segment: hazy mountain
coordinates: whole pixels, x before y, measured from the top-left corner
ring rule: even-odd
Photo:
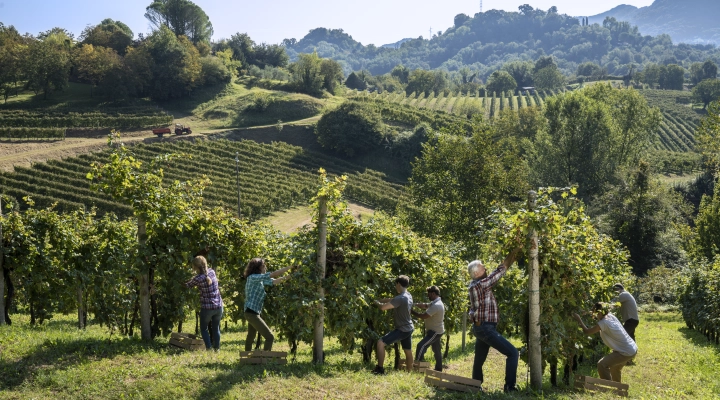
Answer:
[[[412,38],[405,38],[394,43],[386,44],[385,44],[380,47],[386,48],[390,48],[394,49],[399,48],[402,44],[403,43],[414,39]]]
[[[605,17],[613,17],[620,21],[627,21],[637,26],[642,34],[655,36],[661,34],[667,34],[671,36],[674,42],[699,43],[713,43],[720,44],[720,25],[717,20],[720,15],[720,1],[716,0],[656,0],[652,5],[640,8],[628,5],[621,5],[601,14],[589,17],[589,22],[602,24]]]

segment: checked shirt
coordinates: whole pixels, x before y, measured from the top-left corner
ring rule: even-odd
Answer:
[[[247,277],[245,289],[246,294],[245,307],[256,312],[256,313],[260,314],[263,307],[264,299],[266,295],[264,286],[273,286],[273,280],[270,276],[270,272],[263,274],[253,274]]]
[[[508,271],[502,263],[498,268],[485,278],[472,281],[469,286],[469,295],[471,308],[470,315],[473,322],[479,324],[483,322],[492,322],[497,323],[499,319],[499,312],[496,300],[493,294],[492,289],[498,282],[501,277]]]
[[[209,268],[207,276],[211,278],[211,284],[208,285],[205,274],[199,274],[189,281],[184,284],[188,287],[198,286],[200,293],[201,309],[217,309],[222,308],[223,305],[219,290],[219,283],[214,270]]]

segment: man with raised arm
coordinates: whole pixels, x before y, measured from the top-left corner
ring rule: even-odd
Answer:
[[[434,369],[437,371],[442,371],[442,358],[441,339],[444,332],[444,319],[445,307],[441,299],[440,290],[437,286],[432,286],[427,288],[427,295],[431,303],[418,303],[416,306],[427,311],[420,313],[412,311],[412,315],[425,321],[425,326],[426,330],[425,337],[418,343],[415,358],[418,361],[424,361],[424,355],[430,345],[432,348],[435,360],[435,365]]]
[[[468,263],[468,272],[472,280],[469,286],[470,311],[469,317],[473,324],[473,331],[476,338],[475,353],[472,374],[472,379],[484,382],[483,365],[486,360],[490,347],[494,348],[507,357],[506,364],[504,392],[516,391],[516,379],[519,354],[517,349],[507,340],[497,332],[497,325],[499,318],[499,312],[496,300],[493,294],[492,289],[513,263],[520,248],[515,248],[505,259],[502,264],[488,276],[485,266],[479,259]]]
[[[378,364],[371,373],[381,375],[385,374],[384,366],[385,352],[385,347],[399,341],[406,356],[406,366],[408,371],[412,371],[413,362],[412,345],[411,339],[414,328],[413,322],[411,316],[411,311],[413,304],[413,300],[411,295],[407,290],[409,283],[409,277],[401,274],[395,281],[395,287],[398,295],[392,299],[388,298],[376,301],[376,305],[382,310],[388,310],[393,309],[394,313],[394,325],[395,329],[378,340],[377,345],[377,352]]]

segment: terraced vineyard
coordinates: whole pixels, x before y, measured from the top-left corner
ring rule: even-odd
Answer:
[[[56,111],[42,110],[30,110],[0,109],[0,139],[64,139],[66,128],[112,128],[116,129],[153,127],[170,125],[173,121],[173,116],[151,107],[123,107],[105,111],[89,110]]]
[[[404,92],[394,93],[379,93],[354,92],[350,96],[355,99],[367,101],[383,101],[460,116],[482,115],[487,119],[493,119],[503,110],[519,110],[523,108],[537,106],[542,107],[548,97],[555,95],[560,91],[541,91],[534,93],[526,92],[491,94],[481,91],[475,93],[463,94],[451,94],[446,96],[442,93],[436,96],[432,92],[426,97],[422,92],[417,96],[414,92],[406,97]],[[640,93],[647,98],[650,105],[660,109],[664,118],[657,135],[658,140],[654,144],[654,149],[678,152],[693,151],[695,143],[694,134],[701,117],[690,106],[691,92],[658,90],[641,90]]]
[[[194,142],[178,141],[147,145],[136,145],[131,149],[137,158],[146,162],[161,154],[168,153],[180,153],[192,156],[177,158],[164,168],[165,178],[170,181],[175,180],[182,181],[205,174],[213,183],[205,192],[205,203],[209,206],[218,206],[236,210],[238,203],[235,157],[239,155],[240,197],[242,214],[254,220],[275,211],[308,202],[316,192],[318,168],[325,168],[329,174],[348,174],[348,185],[344,195],[349,199],[377,209],[394,210],[404,186],[397,182],[391,182],[384,174],[363,168],[323,154],[305,151],[301,148],[284,143],[262,144],[252,141],[207,140]],[[68,211],[82,207],[96,207],[100,214],[114,212],[122,217],[132,215],[130,207],[116,202],[108,196],[91,190],[86,176],[91,162],[103,162],[107,161],[108,151],[36,164],[31,168],[15,167],[15,172],[0,174],[0,186],[3,193],[19,199],[30,195],[38,206],[48,206],[56,202],[59,210]]]

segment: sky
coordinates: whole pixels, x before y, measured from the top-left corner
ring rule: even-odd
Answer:
[[[434,33],[452,26],[455,14],[464,13],[472,16],[480,10],[480,0],[366,0],[359,2],[327,0],[194,0],[209,16],[214,28],[214,40],[228,38],[235,33],[248,33],[256,43],[279,43],[285,38],[301,39],[309,30],[319,27],[342,29],[356,40],[366,45],[371,43],[378,46],[395,42],[404,38],[428,37],[430,30]],[[94,0],[0,0],[0,22],[6,25],[13,25],[22,33],[37,34],[57,26],[67,29],[78,36],[87,25],[94,25],[106,18],[123,21],[137,34],[150,32],[151,28],[144,16],[145,9],[152,0],[126,0],[116,1]],[[526,4],[545,10],[555,5],[561,13],[577,16],[590,16],[607,11],[620,4],[627,4],[639,7],[650,5],[654,0],[593,0],[483,0],[483,11],[494,9],[516,11],[519,5]]]

